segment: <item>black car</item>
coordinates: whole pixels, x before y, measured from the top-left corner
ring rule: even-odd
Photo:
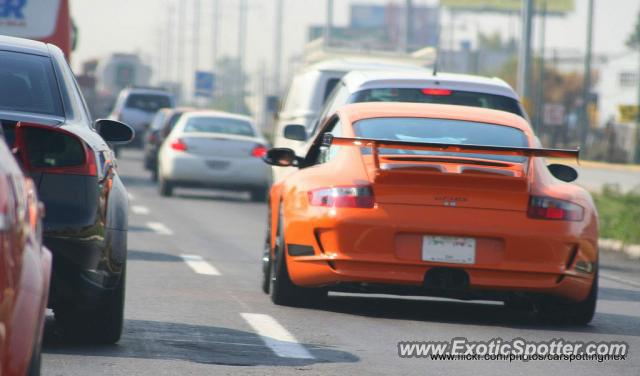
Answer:
[[[72,336],[98,343],[114,343],[118,341],[122,331],[127,253],[128,199],[126,190],[117,172],[117,163],[106,141],[117,143],[131,141],[135,132],[126,125],[110,120],[99,120],[93,123],[73,74],[60,49],[52,45],[16,38],[0,37],[0,119],[7,142],[25,171],[31,176],[38,188],[38,195],[45,206],[44,231],[44,243],[53,253],[53,268],[49,304],[64,332]]]
[[[152,121],[146,133],[144,147],[144,168],[151,173],[152,180],[157,182],[157,163],[160,147],[175,125],[182,115],[186,112],[195,110],[191,108],[165,108],[158,111]]]

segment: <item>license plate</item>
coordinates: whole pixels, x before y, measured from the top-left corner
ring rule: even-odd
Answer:
[[[209,168],[216,169],[224,169],[228,167],[229,163],[230,162],[224,161],[207,161],[206,163]]]
[[[422,260],[425,261],[449,263],[470,264],[475,263],[476,243],[476,239],[472,238],[439,236],[423,236],[422,249]]]

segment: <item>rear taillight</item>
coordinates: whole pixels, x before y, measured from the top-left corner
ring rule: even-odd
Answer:
[[[426,88],[421,90],[424,95],[439,96],[449,96],[452,94],[452,90],[435,88]]]
[[[579,205],[566,201],[545,197],[534,197],[536,196],[530,198],[528,210],[528,217],[534,219],[558,220],[575,221],[582,221],[584,214],[584,209]]]
[[[334,207],[357,208],[373,208],[375,202],[373,192],[369,186],[355,186],[351,187],[335,187],[316,189],[308,192],[309,202],[311,206]]]
[[[262,158],[266,155],[267,151],[267,149],[265,146],[261,145],[256,145],[252,150],[251,152],[251,156],[258,158]]]
[[[181,139],[177,139],[173,141],[172,141],[170,145],[173,150],[180,151],[182,152],[187,151],[187,145]]]

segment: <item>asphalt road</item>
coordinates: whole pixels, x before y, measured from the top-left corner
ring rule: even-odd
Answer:
[[[640,375],[640,261],[631,262],[619,254],[603,254],[599,298],[597,316],[589,327],[551,326],[542,324],[525,312],[511,311],[498,304],[384,296],[331,295],[327,303],[315,308],[291,308],[275,306],[259,288],[261,248],[265,229],[266,206],[249,202],[245,194],[181,190],[172,198],[160,198],[141,165],[141,154],[127,150],[120,162],[120,171],[131,194],[131,205],[125,330],[121,342],[114,346],[86,346],[67,344],[61,340],[54,320],[50,316],[46,322],[43,368],[43,375],[286,375],[501,375]],[[449,341],[453,337],[464,337],[478,342],[498,337],[508,340],[519,337],[529,340],[540,341],[562,338],[573,341],[623,341],[630,344],[630,352],[626,360],[598,363],[594,361],[540,361],[520,362],[473,360],[439,361],[424,359],[401,359],[397,353],[397,341]]]

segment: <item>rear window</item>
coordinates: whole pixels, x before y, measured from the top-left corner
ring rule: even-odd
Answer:
[[[237,119],[214,117],[192,117],[187,122],[183,131],[186,133],[194,132],[209,133],[216,133],[236,135],[247,136],[256,136],[251,123],[246,121]]]
[[[507,147],[528,147],[528,141],[525,133],[518,129],[506,126],[484,123],[445,119],[417,118],[376,118],[361,120],[354,124],[354,131],[357,137],[396,141],[474,145],[500,146]],[[380,149],[381,154],[396,154],[450,156],[469,157],[522,163],[525,157],[492,155],[411,150],[385,149]]]
[[[0,110],[33,113],[59,116],[63,117],[64,113],[59,90],[50,58],[36,55],[4,51],[0,51]]]
[[[350,99],[350,103],[369,102],[396,102],[429,103],[457,105],[486,108],[509,112],[524,117],[524,114],[518,101],[512,98],[504,96],[477,92],[461,91],[454,91],[439,89],[432,91],[428,89],[404,88],[379,88],[377,89],[369,89],[354,93]]]
[[[172,107],[170,98],[165,95],[141,94],[132,94],[128,96],[125,107],[130,108],[136,109],[147,112],[155,112],[163,108],[168,108]]]

